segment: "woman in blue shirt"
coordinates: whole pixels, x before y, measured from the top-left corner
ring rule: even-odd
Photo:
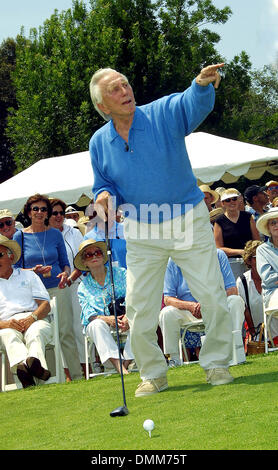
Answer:
[[[116,326],[114,314],[110,314],[109,305],[112,299],[110,272],[105,265],[107,261],[106,247],[105,242],[88,239],[81,244],[77,255],[74,260],[75,267],[81,271],[88,271],[88,275],[84,279],[79,286],[78,291],[79,300],[81,307],[81,321],[87,334],[92,340],[96,347],[102,364],[104,365],[109,360],[118,372],[120,372],[120,364],[117,344],[113,338],[112,333]],[[117,316],[118,327],[121,333],[127,333],[127,336],[123,353],[123,373],[128,374],[128,366],[133,359],[133,355],[130,348],[129,325],[125,314]],[[116,299],[125,298],[126,292],[126,272],[125,268],[113,267],[113,274],[115,289],[115,295]]]
[[[61,346],[64,358],[70,374],[69,380],[82,378],[80,363],[77,348],[73,331],[73,315],[70,296],[68,291],[63,289],[67,286],[67,279],[70,273],[70,267],[62,234],[56,229],[49,227],[48,220],[51,215],[51,205],[49,200],[45,195],[36,194],[33,196],[29,197],[24,207],[24,216],[30,221],[30,225],[21,231],[16,232],[13,239],[18,242],[21,248],[22,253],[21,257],[15,266],[34,271],[41,279],[47,290],[51,298],[56,297],[59,317],[59,331]]]

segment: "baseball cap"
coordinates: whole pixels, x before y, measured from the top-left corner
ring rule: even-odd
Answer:
[[[265,191],[268,188],[265,186],[253,185],[247,188],[246,189],[244,193],[244,197],[248,203],[252,204],[253,201],[253,197],[260,193]]]

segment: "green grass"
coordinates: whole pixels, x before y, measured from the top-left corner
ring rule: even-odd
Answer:
[[[255,450],[278,449],[277,431],[278,411],[278,353],[274,352],[266,355],[248,357],[245,364],[230,368],[235,379],[232,384],[214,387],[206,384],[204,371],[196,364],[169,370],[168,375],[169,389],[161,393],[149,397],[135,398],[134,392],[140,380],[138,373],[132,373],[124,379],[129,416],[111,418],[109,412],[122,404],[121,385],[120,377],[116,375],[56,385],[47,385],[0,394],[1,415],[0,420],[0,450],[7,450],[183,450],[234,450],[238,449]],[[142,426],[144,419],[154,419],[155,426],[151,439]]]

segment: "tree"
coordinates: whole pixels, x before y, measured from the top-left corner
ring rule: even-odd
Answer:
[[[5,130],[7,122],[8,110],[11,107],[16,108],[16,103],[15,90],[11,78],[11,74],[15,66],[15,52],[16,44],[14,40],[9,37],[7,40],[3,41],[0,47],[0,81],[1,85],[0,94],[0,183],[11,177],[14,169],[14,164],[11,153],[9,149],[9,142],[7,137],[5,134]]]
[[[259,145],[268,146],[274,148],[278,148],[278,85],[277,72],[273,66],[266,66],[261,70],[254,71],[250,74],[251,86],[245,90],[241,106],[239,107],[234,106],[230,108],[229,123],[227,119],[226,127],[233,131],[236,136],[239,140],[248,142]]]
[[[12,142],[12,149],[18,172],[39,159],[87,150],[90,136],[103,122],[91,104],[88,87],[91,76],[99,68],[108,66],[119,70],[128,76],[134,89],[137,102],[140,105],[167,94],[185,89],[204,65],[222,60],[214,47],[221,38],[204,26],[214,23],[225,23],[231,14],[230,8],[217,9],[210,0],[159,0],[155,3],[150,0],[91,0],[89,12],[82,1],[74,0],[72,8],[60,14],[56,11],[38,30],[33,29],[28,39],[22,34],[17,38],[16,67],[13,77],[17,94],[18,109],[12,111],[8,121],[7,134]],[[225,77],[230,84],[229,95],[233,103],[242,98],[242,85],[248,82],[242,78],[242,84],[232,80],[233,74],[238,78],[248,75],[248,62],[242,57],[226,68]],[[219,91],[223,108],[218,107],[206,123],[207,127],[213,129],[228,111],[229,105]]]

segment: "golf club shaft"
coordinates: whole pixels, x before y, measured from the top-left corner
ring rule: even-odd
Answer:
[[[120,347],[119,328],[118,329],[117,315],[115,301],[115,289],[113,273],[112,264],[112,255],[111,251],[109,238],[108,233],[108,221],[106,221],[105,224],[105,237],[107,249],[107,252],[109,268],[111,283],[112,304],[115,320],[117,343],[119,355],[120,368],[120,372],[122,385],[123,401],[125,406],[127,406],[126,403],[125,388],[124,386],[123,371],[121,353]]]

